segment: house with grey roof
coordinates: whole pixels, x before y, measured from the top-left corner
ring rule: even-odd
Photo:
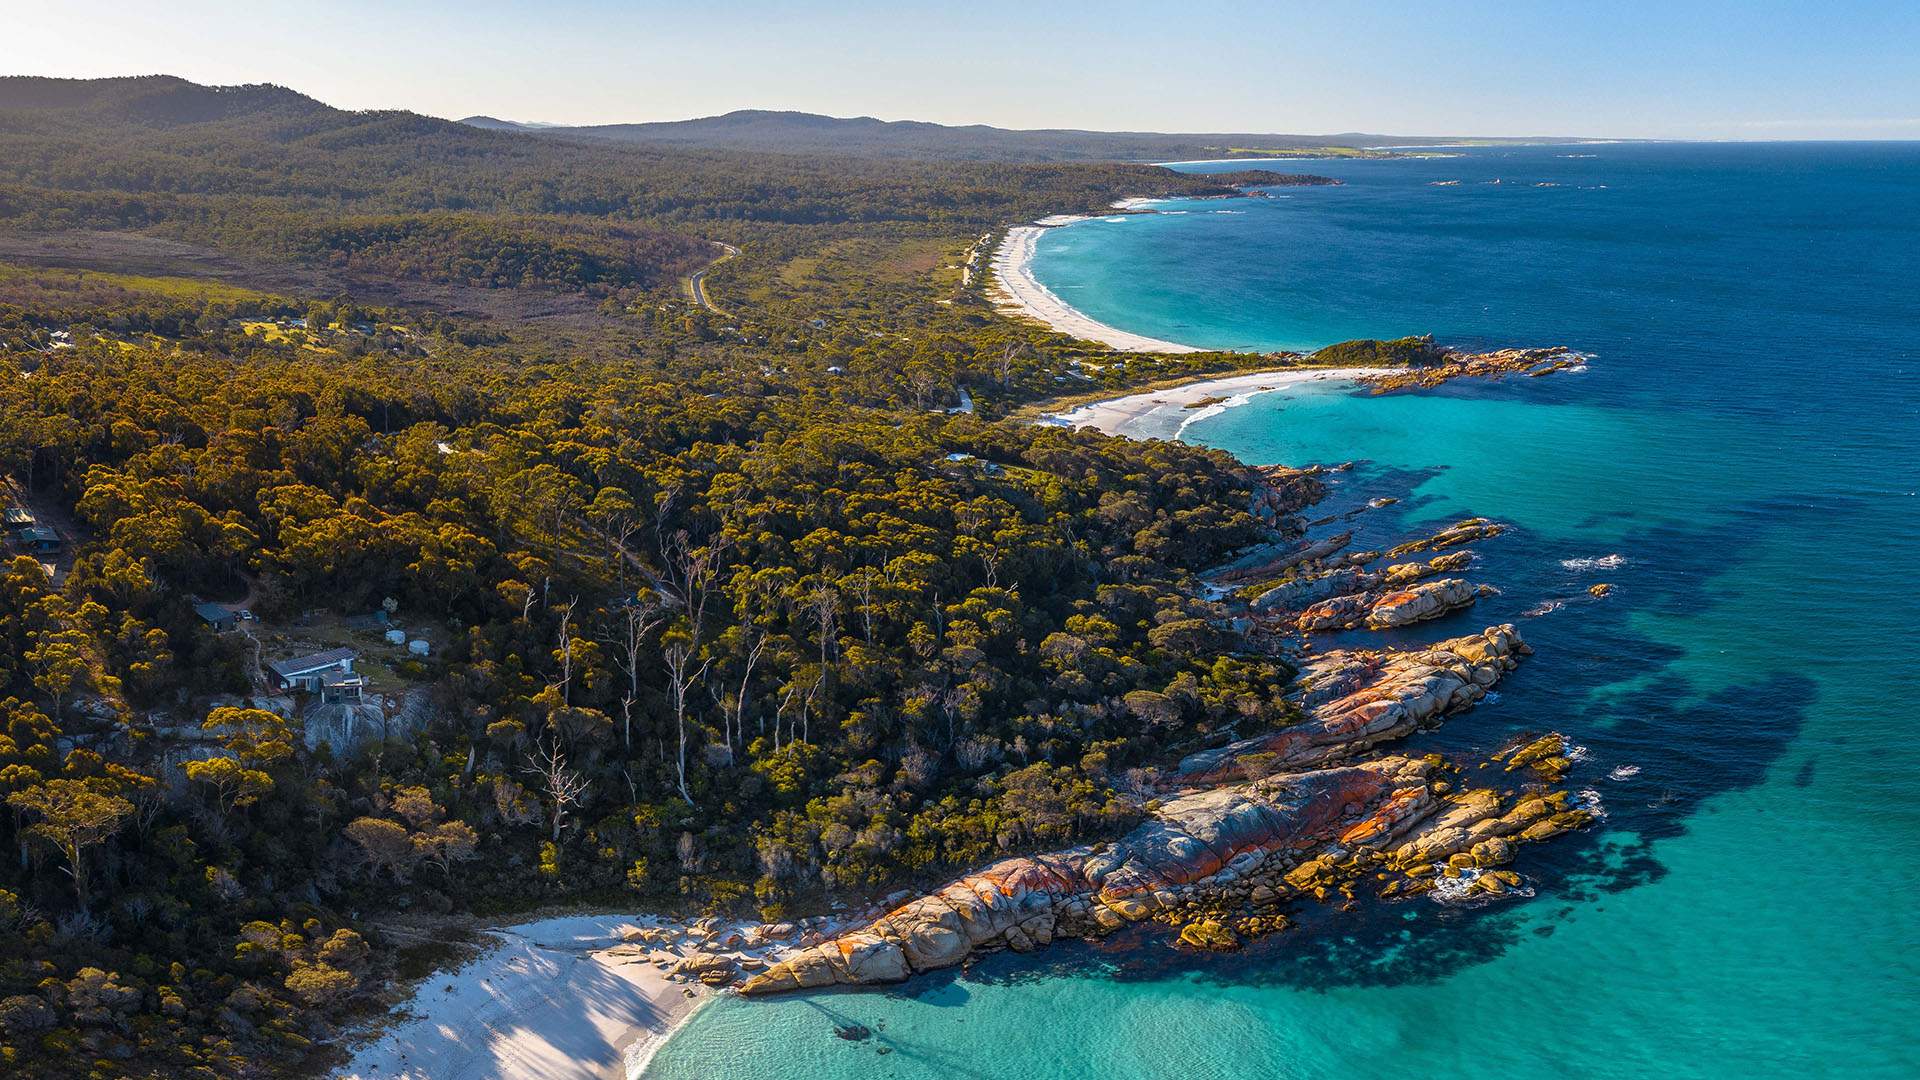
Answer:
[[[300,690],[311,693],[319,693],[324,691],[329,675],[351,675],[357,655],[353,649],[344,647],[273,662],[268,667],[274,689],[281,691]]]
[[[59,533],[51,528],[36,526],[16,531],[14,543],[23,553],[39,555],[54,555],[59,553],[64,545]]]
[[[238,616],[234,611],[225,605],[201,602],[194,605],[195,614],[216,633],[227,633],[237,628]]]

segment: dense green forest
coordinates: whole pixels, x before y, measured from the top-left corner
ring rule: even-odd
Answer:
[[[1223,184],[1304,181],[1265,173],[1202,180],[1144,166],[925,163],[590,146],[391,113],[342,113],[275,87],[215,89],[158,78],[85,83],[0,79],[0,484],[66,541],[58,556],[19,555],[0,568],[0,799],[0,1071],[46,1076],[279,1076],[320,1066],[340,1025],[383,1009],[396,982],[442,957],[431,927],[559,902],[787,916],[1023,850],[1113,834],[1136,819],[1147,797],[1139,771],[1225,737],[1289,722],[1284,665],[1249,648],[1191,577],[1272,533],[1252,475],[1221,453],[1013,422],[1007,413],[1038,398],[1292,357],[1119,357],[997,315],[963,265],[982,237],[1018,220],[1146,193],[1226,194]],[[344,642],[367,656],[361,729],[317,725],[330,706],[272,689],[265,666],[299,647]],[[679,283],[719,242],[741,249],[709,278],[713,310],[689,301]],[[429,637],[430,653],[385,655],[377,626]],[[208,622],[206,603],[254,615],[236,629]]]

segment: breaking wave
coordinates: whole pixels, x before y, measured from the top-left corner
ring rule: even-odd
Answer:
[[[1584,558],[1571,558],[1560,561],[1563,568],[1574,571],[1585,571],[1599,569],[1614,569],[1625,565],[1627,561],[1625,556],[1615,553],[1598,557]]]

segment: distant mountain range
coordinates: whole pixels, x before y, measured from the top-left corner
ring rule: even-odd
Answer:
[[[1353,151],[1379,147],[1420,146],[1457,142],[1577,142],[1570,138],[1489,139],[1454,136],[1402,136],[1349,132],[1325,135],[1257,133],[1213,133],[1181,134],[1050,129],[1017,130],[981,125],[952,126],[920,121],[885,121],[871,117],[840,118],[795,111],[741,110],[721,115],[680,121],[583,126],[520,123],[477,115],[459,121],[474,127],[659,146],[907,158],[1019,161],[1144,160],[1156,161],[1239,156],[1287,156],[1331,148]]]
[[[154,131],[207,125],[222,128],[240,125],[268,139],[302,138],[343,126],[371,131],[383,140],[423,134],[444,138],[479,130],[646,148],[834,155],[866,158],[1013,162],[1160,161],[1231,157],[1315,156],[1329,152],[1364,155],[1372,148],[1418,146],[1459,142],[1576,142],[1565,138],[1489,139],[1434,135],[1406,136],[1348,132],[1332,134],[1102,132],[1070,129],[1017,130],[981,125],[952,126],[920,121],[885,121],[871,117],[840,118],[795,111],[744,110],[683,121],[583,126],[517,122],[476,115],[454,123],[402,111],[353,112],[334,108],[291,89],[275,85],[205,86],[168,75],[83,80],[0,76],[0,130],[30,131],[115,127]]]

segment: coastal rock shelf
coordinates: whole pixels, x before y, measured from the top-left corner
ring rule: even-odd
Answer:
[[[1060,937],[1095,938],[1150,919],[1177,927],[1177,947],[1218,952],[1289,925],[1283,905],[1311,901],[1351,904],[1366,881],[1387,899],[1433,892],[1449,900],[1524,892],[1524,879],[1507,868],[1517,846],[1586,825],[1591,815],[1557,786],[1567,769],[1566,743],[1557,735],[1531,735],[1469,771],[1436,756],[1365,755],[1476,704],[1531,651],[1512,624],[1503,624],[1418,649],[1333,649],[1305,664],[1291,694],[1303,715],[1296,723],[1189,755],[1154,781],[1166,796],[1147,805],[1147,818],[1115,842],[1001,860],[828,940],[808,945],[744,980],[744,994],[899,982],[918,973],[957,965],[983,950],[1036,950]],[[1384,552],[1350,550],[1353,532],[1314,533],[1349,514],[1306,523],[1302,513],[1326,495],[1326,469],[1256,468],[1249,512],[1268,528],[1267,541],[1204,576],[1208,593],[1226,609],[1220,625],[1271,636],[1340,629],[1405,627],[1466,608],[1493,589],[1458,577],[1476,558],[1465,546],[1501,535],[1506,526],[1481,517],[1458,521]],[[1553,363],[1560,350],[1512,350],[1453,363],[1460,375]],[[1496,778],[1490,786],[1467,782],[1483,770]]]
[[[1314,605],[1299,615],[1298,626],[1303,631],[1321,631],[1362,627],[1379,630],[1402,627],[1435,618],[1470,605],[1491,587],[1475,586],[1463,579],[1451,578],[1419,583],[1406,588],[1377,593],[1352,594],[1333,598]]]
[[[1402,370],[1367,376],[1359,381],[1369,386],[1375,395],[1401,390],[1431,388],[1456,378],[1467,377],[1497,378],[1512,374],[1536,377],[1577,368],[1585,362],[1586,356],[1564,346],[1541,348],[1511,348],[1482,353],[1473,353],[1452,349],[1441,350],[1436,361]]]
[[[981,949],[1035,949],[1061,936],[1096,937],[1149,918],[1178,924],[1218,908],[1273,905],[1300,898],[1351,900],[1363,876],[1385,874],[1385,895],[1423,893],[1442,880],[1485,893],[1516,887],[1519,881],[1482,874],[1510,860],[1514,842],[1542,838],[1586,823],[1565,792],[1532,793],[1463,787],[1461,773],[1439,758],[1391,756],[1349,765],[1332,764],[1477,702],[1528,650],[1512,626],[1502,626],[1407,653],[1329,653],[1302,684],[1308,719],[1293,727],[1190,757],[1174,777],[1182,789],[1158,805],[1149,818],[1115,843],[1003,860],[898,908],[869,925],[795,954],[745,982],[743,993],[761,994],[827,986],[896,982],[919,972],[956,965]],[[1200,947],[1229,947],[1232,931],[1203,927],[1186,936]],[[1286,920],[1271,916],[1241,926],[1277,928]]]
[[[1456,551],[1427,561],[1392,564],[1378,572],[1369,572],[1355,564],[1289,578],[1258,593],[1248,606],[1255,612],[1280,612],[1301,611],[1321,602],[1337,597],[1383,589],[1404,589],[1429,577],[1466,569],[1473,561],[1472,552]]]
[[[1185,785],[1223,783],[1247,778],[1254,769],[1272,771],[1313,767],[1404,736],[1446,714],[1472,706],[1531,650],[1509,623],[1412,651],[1331,651],[1302,671],[1300,702],[1308,717],[1298,724],[1187,756],[1174,770],[1173,782]]]

